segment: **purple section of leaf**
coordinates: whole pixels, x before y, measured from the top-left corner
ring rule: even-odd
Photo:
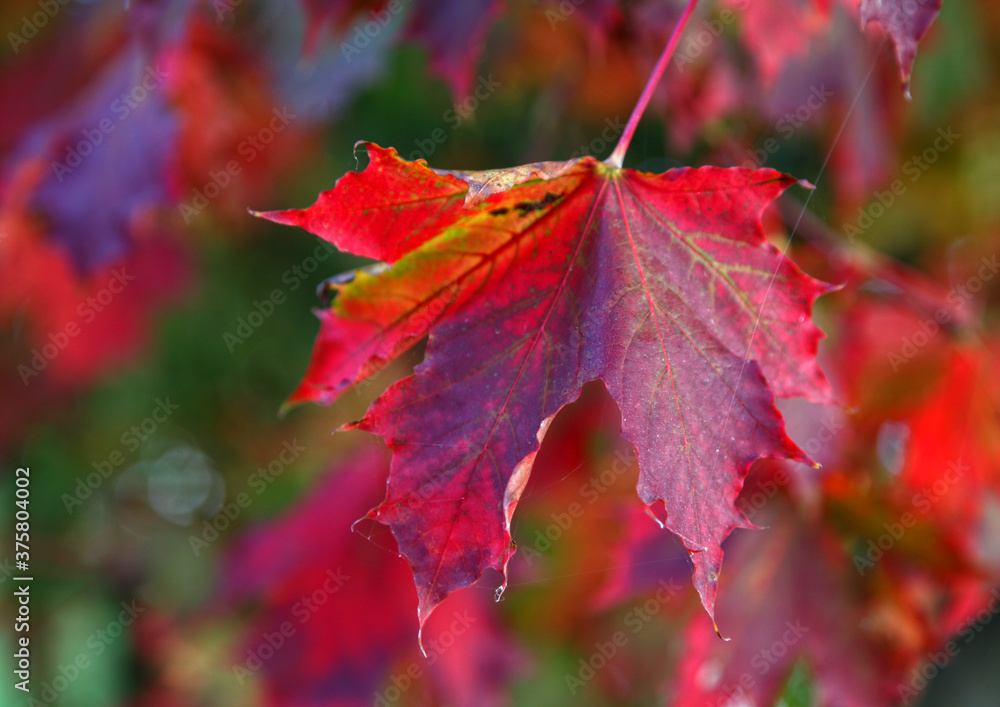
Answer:
[[[30,204],[48,221],[50,237],[66,250],[78,271],[87,274],[122,256],[129,248],[131,222],[142,210],[169,202],[169,178],[178,125],[165,100],[166,66],[155,58],[147,60],[131,50],[122,55],[81,99],[61,117],[39,127],[26,137],[17,155],[43,159],[48,168]]]
[[[940,11],[942,0],[862,0],[860,7],[861,19],[864,26],[873,21],[881,25],[891,36],[895,45],[897,58],[904,87],[908,87],[917,46]]]
[[[407,31],[411,38],[421,41],[428,49],[431,67],[446,80],[456,97],[462,98],[468,95],[472,88],[475,63],[480,53],[480,46],[490,18],[497,10],[496,0],[436,0],[432,2],[420,2],[414,7]]]

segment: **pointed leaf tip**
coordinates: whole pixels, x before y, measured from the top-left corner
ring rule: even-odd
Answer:
[[[732,639],[724,636],[719,628],[717,624],[714,620],[712,621],[714,630],[718,638],[725,642],[730,642]]]
[[[293,226],[301,226],[303,223],[303,210],[297,209],[293,209],[281,211],[257,211],[248,209],[249,213],[256,217],[268,220],[282,225]]]

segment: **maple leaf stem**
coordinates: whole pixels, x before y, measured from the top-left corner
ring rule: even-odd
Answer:
[[[683,12],[674,28],[665,48],[657,62],[614,150],[605,163],[618,168],[622,167],[624,157],[640,119],[645,110],[662,75],[675,49],[681,34],[697,4],[698,0],[688,0]]]

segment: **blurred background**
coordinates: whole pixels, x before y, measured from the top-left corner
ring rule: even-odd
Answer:
[[[420,361],[419,347],[330,405],[278,411],[305,371],[316,332],[319,284],[365,261],[327,250],[315,236],[254,218],[246,211],[305,207],[345,173],[366,165],[362,138],[444,169],[482,169],[611,152],[683,5],[672,0],[443,0],[7,0],[0,10],[0,515],[5,535],[0,553],[0,667],[14,677],[17,467],[30,468],[31,697],[2,680],[1,704],[128,705],[998,705],[1000,538],[1000,368],[995,357],[1000,296],[1000,7],[988,0],[946,2],[918,49],[907,101],[894,38],[875,22],[864,29],[854,0],[705,0],[696,11],[627,156],[626,167],[656,172],[683,165],[774,167],[816,184],[815,192],[795,188],[765,214],[766,234],[809,273],[843,288],[819,301],[815,319],[827,334],[820,355],[842,407],[780,401],[791,435],[823,468],[771,462],[754,466],[739,504],[762,532],[737,531],[727,543],[717,622],[731,643],[719,642],[690,585],[690,564],[683,546],[640,513],[632,449],[618,436],[619,413],[599,384],[561,413],[540,454],[514,521],[515,554],[503,602],[493,602],[498,576],[450,597],[430,619],[419,654],[413,579],[386,529],[360,519],[382,498],[389,460],[381,441],[358,432],[332,434]]]

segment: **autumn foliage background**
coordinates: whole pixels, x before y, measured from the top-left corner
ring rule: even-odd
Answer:
[[[365,2],[253,0],[90,2],[14,0],[0,7],[0,323],[0,447],[3,518],[14,513],[13,468],[31,466],[33,703],[5,684],[4,704],[153,705],[583,704],[790,705],[996,704],[1000,565],[1000,372],[997,361],[1000,227],[1000,10],[993,1],[947,1],[918,49],[907,102],[893,43],[875,23],[862,30],[855,0],[707,0],[696,9],[624,165],[654,174],[681,165],[771,167],[816,184],[815,192],[794,187],[764,213],[765,234],[811,276],[842,287],[818,300],[814,319],[827,335],[818,358],[840,405],[780,400],[790,437],[823,467],[763,460],[751,470],[738,505],[761,531],[736,530],[726,543],[717,611],[720,641],[690,584],[691,564],[684,547],[641,512],[633,451],[619,436],[621,413],[598,384],[555,418],[511,526],[517,546],[502,602],[494,603],[495,575],[451,596],[430,617],[419,653],[414,579],[385,527],[359,519],[383,498],[389,455],[378,439],[357,431],[333,433],[421,360],[418,346],[327,407],[309,405],[276,415],[306,371],[327,277],[367,264],[306,233],[253,218],[247,211],[306,206],[346,172],[366,167],[362,138],[443,169],[482,169],[611,152],[683,5],[672,1]],[[13,611],[4,608],[2,666],[11,675]],[[0,565],[0,591],[9,603],[13,567]]]

